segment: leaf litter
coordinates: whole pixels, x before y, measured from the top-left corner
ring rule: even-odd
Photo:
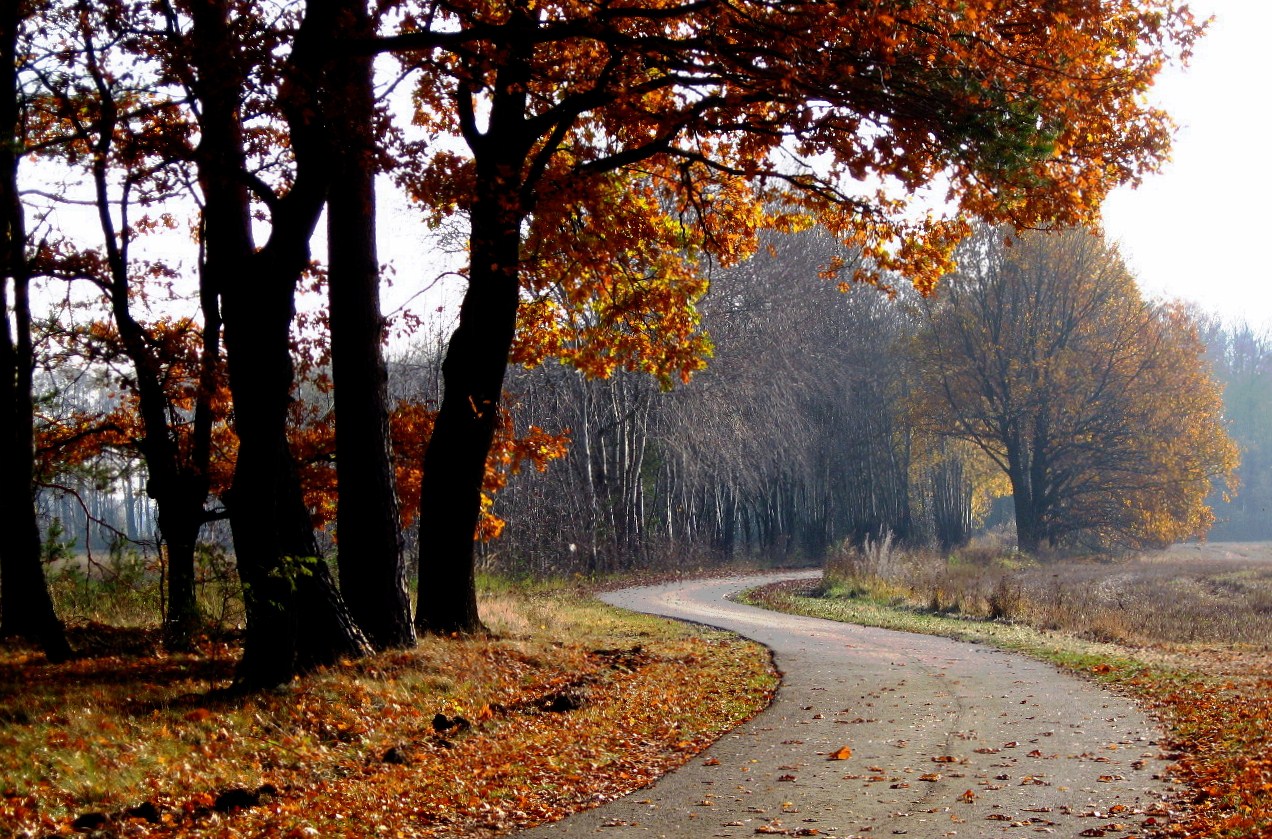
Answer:
[[[307,837],[411,837],[492,835],[550,820],[635,790],[694,756],[723,733],[766,707],[777,682],[766,650],[723,633],[625,613],[571,595],[515,597],[485,607],[499,636],[424,640],[413,650],[390,652],[312,674],[281,690],[240,698],[216,690],[228,686],[238,651],[234,639],[204,640],[196,654],[170,655],[159,651],[152,631],[141,649],[122,649],[52,666],[26,648],[0,647],[0,833],[43,837],[96,831],[102,837],[238,836]]]

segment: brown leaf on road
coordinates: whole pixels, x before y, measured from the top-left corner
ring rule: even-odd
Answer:
[[[838,750],[832,753],[828,756],[828,760],[848,760],[852,755],[852,751],[849,746],[845,745]]]

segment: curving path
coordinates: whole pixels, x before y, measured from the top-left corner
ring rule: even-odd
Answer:
[[[747,837],[759,834],[836,837],[1002,837],[1139,835],[1164,824],[1167,784],[1155,778],[1164,770],[1153,725],[1130,701],[1022,656],[957,641],[780,614],[729,602],[726,595],[759,584],[797,574],[683,582],[614,592],[602,598],[617,606],[722,627],[771,647],[784,682],[771,707],[653,786],[598,808],[518,835],[535,839],[587,837]],[[828,755],[848,745],[852,753],[846,760],[828,760]]]

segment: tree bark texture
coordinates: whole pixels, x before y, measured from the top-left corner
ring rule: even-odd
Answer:
[[[205,201],[206,270],[219,293],[239,449],[228,505],[239,574],[244,588],[248,627],[236,683],[245,690],[288,682],[297,671],[357,655],[365,651],[365,640],[348,616],[318,553],[286,434],[293,371],[289,335],[297,283],[309,262],[309,243],[325,198],[330,174],[324,125],[317,120],[316,90],[323,46],[330,43],[331,9],[323,4],[308,4],[288,65],[282,105],[290,130],[297,171],[290,190],[273,204],[269,240],[259,251],[253,242],[244,173],[248,171],[239,109],[243,78],[239,66],[240,45],[231,36],[226,2],[193,5],[195,57],[203,132],[198,158]]]
[[[336,444],[338,564],[341,592],[354,618],[376,648],[410,647],[415,641],[390,447],[387,372],[383,354],[384,320],[380,311],[374,183],[377,156],[371,58],[343,55],[333,59],[327,75],[333,149],[333,177],[328,199],[328,282]],[[350,37],[369,35],[371,28],[364,0],[340,0],[340,30]]]

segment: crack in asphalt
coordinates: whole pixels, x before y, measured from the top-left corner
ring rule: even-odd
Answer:
[[[1168,789],[1154,725],[1130,701],[1044,663],[977,644],[776,613],[728,601],[727,596],[749,587],[801,575],[784,574],[683,582],[611,592],[601,598],[616,606],[724,628],[769,646],[783,683],[769,708],[651,786],[626,797],[517,835],[530,839],[786,835],[834,837],[935,837],[1138,836],[1166,825]],[[828,758],[845,745],[853,752],[846,761]]]

